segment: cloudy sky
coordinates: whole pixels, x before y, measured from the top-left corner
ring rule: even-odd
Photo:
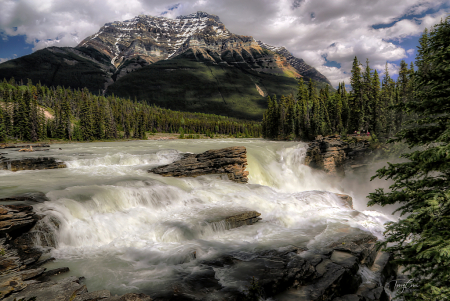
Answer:
[[[236,34],[251,35],[256,39],[275,46],[284,46],[294,55],[301,58],[327,76],[334,86],[344,80],[348,83],[352,61],[355,54],[361,62],[369,58],[371,67],[382,71],[387,61],[391,74],[395,74],[400,60],[413,61],[419,38],[425,27],[429,28],[450,14],[450,0],[268,0],[176,0],[172,2],[165,0],[107,0],[103,1],[87,0],[0,0],[0,62],[19,57],[49,46],[75,46],[86,37],[95,33],[104,23],[130,19],[139,14],[158,16],[162,15],[171,18],[200,11],[218,15],[229,30]]]

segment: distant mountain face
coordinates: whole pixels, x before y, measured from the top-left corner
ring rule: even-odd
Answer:
[[[111,64],[117,68],[116,77],[120,77],[143,66],[154,63],[161,60],[170,59],[191,50],[198,61],[208,61],[214,64],[221,64],[225,66],[233,65],[242,68],[249,68],[260,72],[280,74],[287,72],[292,77],[300,77],[298,71],[288,63],[284,55],[268,51],[268,48],[263,48],[250,36],[236,35],[227,30],[219,17],[202,12],[184,16],[180,16],[174,19],[141,15],[133,19],[120,22],[106,23],[99,32],[83,40],[77,47],[82,48],[93,48],[97,50],[111,58]]]
[[[295,93],[297,79],[301,77],[317,81],[321,87],[329,83],[326,77],[300,59],[293,56],[283,47],[274,47],[255,40],[250,36],[236,35],[227,30],[219,17],[202,12],[192,14],[171,19],[141,15],[127,21],[107,23],[95,34],[85,39],[75,48],[65,47],[52,47],[37,51],[32,54],[0,64],[0,79],[14,76],[16,80],[29,78],[34,82],[40,81],[44,85],[78,88],[88,87],[93,93],[103,93],[140,99],[173,109],[192,111],[221,113],[259,120],[266,105],[265,95]],[[185,84],[187,76],[196,79],[195,83]],[[250,111],[250,113],[237,114],[241,109]],[[245,103],[244,107],[237,111],[236,106]],[[175,93],[172,87],[177,87]],[[198,89],[208,91],[203,93]]]
[[[266,44],[260,41],[257,41],[259,46],[263,48],[263,49],[267,49],[272,51],[285,57],[287,61],[291,66],[295,68],[298,73],[307,78],[311,78],[313,80],[318,82],[322,82],[326,83],[331,86],[331,84],[328,79],[313,67],[305,63],[303,59],[295,57],[284,47],[277,47]]]

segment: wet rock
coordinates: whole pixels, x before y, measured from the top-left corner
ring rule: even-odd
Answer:
[[[104,300],[111,297],[111,293],[107,290],[99,290],[101,291],[88,292],[77,296],[72,300],[75,301],[93,301]]]
[[[37,215],[33,211],[33,207],[26,205],[0,205],[0,234],[4,234],[7,233],[11,234],[19,230],[26,231],[30,229],[34,226],[38,219]]]
[[[30,298],[35,297],[37,301],[51,301],[70,300],[74,300],[77,296],[87,292],[86,286],[81,284],[81,278],[73,276],[65,278],[57,282],[51,282],[33,283],[28,285],[21,291],[11,295],[4,300],[7,301],[19,300],[23,298],[26,300]]]
[[[52,279],[49,277],[69,272],[71,270],[67,267],[60,267],[62,268],[58,268],[50,270],[44,272],[37,278],[35,279],[41,282],[49,281]]]
[[[187,154],[181,159],[170,164],[154,168],[148,171],[164,176],[185,177],[193,177],[211,174],[226,174],[230,180],[240,183],[247,183],[248,179],[248,172],[244,170],[247,164],[246,148],[242,146],[239,147],[231,147],[215,150],[210,150],[200,154]]]
[[[106,301],[152,301],[153,299],[148,296],[144,294],[129,293],[122,296],[118,296],[105,299],[101,299],[99,300]]]
[[[344,194],[335,194],[346,203],[349,208],[353,209],[353,200],[351,196]]]
[[[48,169],[65,168],[67,167],[65,163],[57,161],[54,157],[40,157],[38,158],[34,158],[12,159],[0,159],[0,169],[13,171],[28,170],[39,170]]]
[[[31,266],[32,264],[36,263],[43,253],[43,250],[35,247],[34,240],[33,241],[34,235],[31,233],[27,232],[16,238],[11,241],[11,247],[17,251],[18,258],[19,257],[23,264],[27,266]]]
[[[377,253],[376,244],[377,238],[371,234],[364,232],[365,233],[353,234],[347,235],[328,245],[327,248],[332,248],[330,249],[346,252],[356,256],[361,264],[365,264],[371,266],[374,260]]]
[[[40,192],[34,192],[32,193],[27,193],[17,196],[10,197],[4,198],[0,198],[0,202],[14,202],[33,203],[41,203],[47,201],[48,201],[48,199],[44,193]]]
[[[262,219],[258,217],[262,214],[255,211],[245,211],[243,212],[236,213],[230,216],[224,217],[220,217],[213,220],[207,220],[207,223],[212,224],[212,226],[217,228],[222,227],[226,229],[230,229],[240,227],[244,225],[252,225]]]
[[[390,299],[386,292],[385,293],[384,287],[379,287],[369,290],[363,291],[361,295],[362,295],[364,301],[389,301]]]
[[[356,257],[346,252],[338,251],[339,250],[334,250],[331,256],[330,260],[335,263],[340,265],[347,269],[348,269],[354,273],[358,272],[358,261]]]
[[[354,294],[349,294],[340,297],[334,298],[333,301],[364,301],[362,297],[358,295]]]

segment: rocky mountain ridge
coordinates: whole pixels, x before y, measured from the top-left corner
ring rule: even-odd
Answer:
[[[276,74],[287,73],[292,77],[298,78],[302,76],[298,70],[309,72],[312,68],[300,60],[290,55],[289,59],[294,63],[296,59],[301,62],[296,69],[287,58],[285,54],[290,52],[280,53],[273,52],[269,47],[262,47],[253,37],[233,34],[225,26],[220,20],[218,16],[208,14],[203,11],[185,16],[180,16],[175,19],[140,15],[130,20],[107,23],[95,34],[83,40],[76,48],[94,48],[111,59],[111,63],[117,69],[114,80],[140,68],[158,61],[173,58],[190,50],[192,59],[199,61],[206,61],[212,64],[221,64],[227,66],[236,66],[270,74]],[[314,80],[325,81],[329,83],[324,76],[320,77],[315,76]]]

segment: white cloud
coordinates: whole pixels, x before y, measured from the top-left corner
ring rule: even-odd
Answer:
[[[276,46],[284,46],[296,56],[302,58],[329,78],[333,85],[343,80],[347,80],[353,59],[356,55],[362,62],[368,57],[372,66],[383,66],[388,61],[393,61],[405,58],[412,53],[390,42],[402,40],[407,37],[420,35],[426,27],[430,27],[450,13],[442,8],[438,13],[420,18],[399,19],[403,16],[413,16],[424,12],[431,8],[437,8],[449,0],[408,0],[396,1],[386,0],[368,1],[346,0],[222,0],[186,0],[181,3],[177,0],[170,2],[166,0],[127,0],[125,5],[122,0],[108,0],[101,2],[86,0],[40,0],[3,0],[0,12],[0,36],[26,35],[26,41],[34,44],[34,50],[50,46],[75,46],[86,37],[95,33],[107,22],[130,19],[139,14],[144,14],[158,16],[165,12],[164,16],[173,18],[179,15],[192,13],[199,10],[218,15],[229,30],[237,34],[251,35],[255,38]],[[330,61],[335,61],[341,64],[341,68],[323,66],[325,62],[324,56]],[[373,25],[394,23],[391,27],[373,29]],[[167,10],[179,3],[175,9]]]
[[[406,51],[409,56],[413,55],[415,53],[415,49],[409,49]]]

